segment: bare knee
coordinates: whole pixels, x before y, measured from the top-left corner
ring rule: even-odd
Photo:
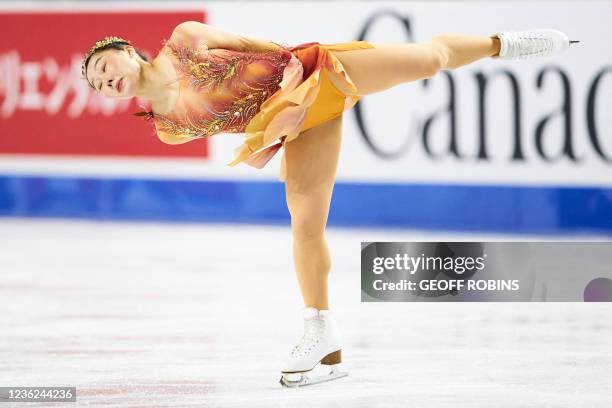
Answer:
[[[429,78],[435,76],[438,72],[446,67],[449,60],[448,47],[445,45],[440,36],[433,38],[430,42],[417,43],[409,45],[415,47],[415,52],[407,53],[407,59],[406,63],[414,66],[411,70],[407,70],[410,80]]]
[[[321,213],[315,214],[302,213],[294,211],[291,216],[291,223],[292,233],[295,239],[304,240],[322,239],[324,235],[327,216]]]
[[[291,217],[291,224],[292,234],[295,240],[298,240],[302,242],[307,241],[319,240],[324,238],[325,230],[325,224],[311,219],[299,217]]]
[[[310,194],[293,191],[287,191],[287,201],[288,207],[291,217],[291,226],[293,235],[296,239],[307,240],[322,238],[324,234],[328,216],[329,208],[329,200],[323,197],[318,197],[314,194]]]
[[[447,34],[441,34],[433,37],[429,44],[430,44],[432,51],[432,70],[436,73],[443,69],[449,68],[449,64],[452,58],[452,50],[448,44],[451,36]]]

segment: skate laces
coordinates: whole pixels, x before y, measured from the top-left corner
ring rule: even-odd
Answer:
[[[511,43],[512,44],[510,53],[514,56],[523,57],[552,50],[553,46],[553,42],[549,38],[517,35]]]
[[[309,319],[304,320],[304,333],[300,341],[291,351],[291,355],[295,356],[297,355],[306,353],[312,350],[318,343],[325,329],[325,324],[324,320],[320,317],[316,317]]]

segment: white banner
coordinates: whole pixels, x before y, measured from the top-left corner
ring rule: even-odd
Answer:
[[[366,96],[358,106],[345,114],[343,148],[338,174],[338,180],[361,182],[421,182],[612,186],[612,64],[609,44],[612,3],[599,1],[551,2],[484,2],[478,1],[420,2],[237,2],[176,3],[176,7],[205,10],[209,25],[290,45],[313,41],[332,43],[362,39],[375,43],[428,41],[437,34],[462,33],[489,35],[498,31],[547,27],[560,29],[581,43],[562,54],[528,61],[508,61],[484,59],[455,70],[442,71],[427,81],[407,83],[377,94]],[[226,167],[242,135],[216,135],[210,141],[210,157],[202,161],[162,159],[63,158],[7,156],[0,159],[0,171],[94,174],[145,174],[149,176],[240,179],[247,178],[276,179],[279,173],[280,153],[262,171],[243,165],[232,168]],[[139,10],[160,8],[159,4],[138,2]],[[79,8],[108,7],[105,3],[79,3]],[[54,10],[64,6],[48,5]]]

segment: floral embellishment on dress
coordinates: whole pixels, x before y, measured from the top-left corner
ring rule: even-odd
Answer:
[[[208,130],[200,130],[197,125],[195,126],[193,125],[189,126],[184,125],[179,121],[174,120],[166,116],[154,114],[157,119],[158,119],[157,124],[159,130],[165,133],[175,135],[179,135],[182,137],[191,138],[204,137],[208,134]]]
[[[172,56],[175,69],[179,80],[201,97],[200,109],[191,107],[181,119],[173,114],[160,115],[152,111],[137,113],[147,120],[153,118],[158,130],[183,138],[206,137],[219,133],[240,133],[244,132],[250,120],[258,113],[263,102],[277,91],[282,80],[284,69],[292,58],[287,46],[278,44],[282,49],[260,52],[246,52],[222,49],[210,49],[200,53],[193,48],[166,39],[162,43]]]

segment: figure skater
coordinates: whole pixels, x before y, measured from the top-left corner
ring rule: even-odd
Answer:
[[[354,106],[363,96],[380,92],[400,84],[432,77],[441,70],[455,69],[487,57],[498,59],[522,59],[551,56],[568,48],[572,42],[563,32],[551,29],[499,32],[491,35],[443,34],[421,43],[376,43],[362,41],[328,44],[313,42],[292,46],[225,31],[213,26],[189,20],[176,26],[168,39],[163,39],[160,52],[151,60],[128,41],[117,37],[108,37],[96,43],[85,56],[82,67],[83,76],[92,88],[110,98],[123,99],[138,97],[150,102],[151,110],[136,113],[153,124],[157,137],[167,144],[178,144],[220,133],[241,133],[245,140],[236,150],[230,167],[242,162],[261,169],[279,149],[283,148],[279,179],[285,183],[286,200],[291,219],[294,264],[303,300],[304,335],[290,352],[282,369],[281,384],[290,387],[312,384],[346,376],[337,369],[341,359],[341,337],[328,304],[328,278],[331,262],[325,231],[341,145],[342,113]],[[319,364],[332,366],[329,374],[317,377],[307,374]]]

